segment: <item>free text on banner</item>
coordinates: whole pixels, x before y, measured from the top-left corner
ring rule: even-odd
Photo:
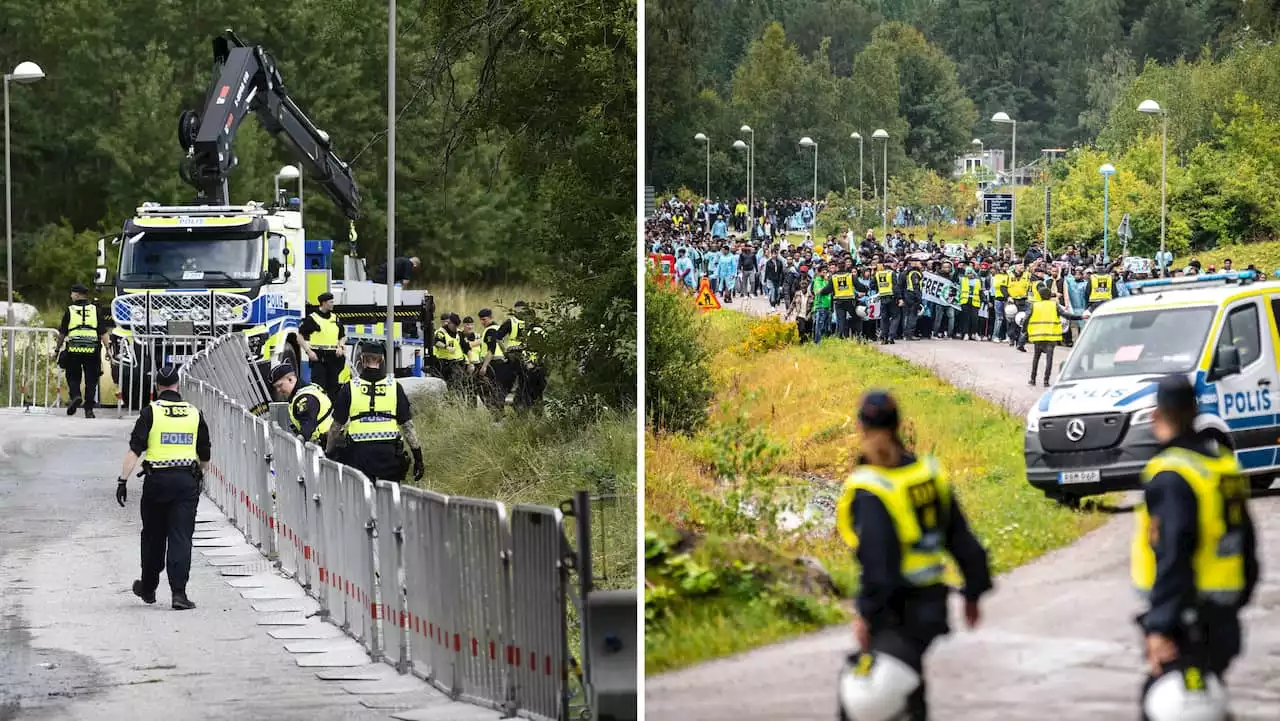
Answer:
[[[958,308],[959,287],[947,278],[925,271],[922,282],[922,296],[925,301]]]

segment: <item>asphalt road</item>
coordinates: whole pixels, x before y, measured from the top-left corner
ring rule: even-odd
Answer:
[[[1143,669],[1137,628],[1131,620],[1141,609],[1128,580],[1128,545],[1133,522],[1130,515],[1121,515],[1078,542],[997,578],[995,591],[984,603],[984,622],[975,631],[959,630],[935,644],[926,660],[928,691],[934,717],[951,721],[1041,721],[1048,719],[1132,720],[1136,717]],[[835,684],[842,660],[853,644],[846,628],[833,629],[646,679],[646,719],[702,721],[830,720],[835,716]],[[1246,651],[1227,674],[1237,720],[1271,721],[1280,718],[1280,562],[1280,534],[1280,499],[1266,498],[1251,502],[1260,535],[1264,579],[1245,615]],[[971,388],[1022,415],[1044,390],[1025,385],[1031,357],[1000,344],[964,341],[921,341],[891,345],[887,351],[932,368],[955,385]],[[769,311],[767,304],[751,298],[728,307],[758,314]],[[957,610],[953,615],[953,627],[963,629]]]
[[[167,583],[163,578],[155,606],[145,606],[128,589],[139,572],[137,482],[131,483],[129,505],[123,509],[114,502],[114,487],[130,424],[118,420],[16,415],[0,410],[0,721],[159,721],[215,719],[336,721],[405,718],[439,721],[490,721],[499,713],[452,701],[414,678],[398,677],[390,667],[379,663],[359,670],[379,677],[377,681],[323,681],[284,647],[291,642],[272,638],[262,623],[273,603],[247,600],[197,548],[187,591],[199,608],[181,613],[170,609]],[[266,574],[264,582],[274,589],[292,589],[299,600],[274,603],[307,610],[300,586]],[[228,528],[210,501],[201,499],[201,528]],[[341,649],[346,639],[321,642]],[[336,627],[324,626],[329,636],[339,636]],[[266,570],[259,557],[253,570]],[[358,652],[352,640],[345,653]]]

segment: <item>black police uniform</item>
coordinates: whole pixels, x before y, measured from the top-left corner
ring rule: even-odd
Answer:
[[[100,337],[110,329],[109,316],[103,314],[103,310],[86,298],[72,302],[64,312],[59,328],[60,336],[67,339],[66,349],[59,354],[59,361],[66,374],[69,391],[69,403],[66,415],[72,415],[83,405],[86,417],[93,418],[101,373],[101,346]],[[77,283],[71,290],[76,293],[87,294],[89,289]],[[88,337],[89,331],[93,333],[92,343]],[[79,334],[71,333],[80,330]]]
[[[304,394],[300,392],[309,386],[299,380],[295,385],[288,399],[290,418],[290,428],[305,441],[314,443],[323,450],[327,450],[328,435],[324,432],[328,427],[323,428],[315,440],[310,440],[322,423],[332,418],[332,402],[327,400],[323,401],[310,393]],[[273,367],[271,374],[271,379],[273,383],[291,374],[297,375],[296,369],[287,363]],[[324,403],[328,403],[328,408],[321,408]]]
[[[340,384],[339,378],[345,365],[345,359],[334,349],[313,349],[318,360],[309,362],[310,381],[323,388],[331,398],[335,395]],[[321,332],[321,327],[311,315],[307,315],[299,325],[298,332],[302,337],[310,341],[313,335]],[[345,337],[345,326],[334,318],[337,323],[337,342],[340,347]],[[318,309],[313,312],[326,320],[333,316],[332,312],[326,312]],[[333,299],[333,294],[325,292],[317,298],[321,302]],[[300,363],[304,359],[298,359]]]
[[[378,479],[402,482],[409,469],[408,459],[404,452],[401,439],[378,441],[353,442],[349,438],[338,448],[330,449],[329,455],[359,470],[372,480]],[[359,385],[354,382],[342,386],[333,400],[333,423],[345,427],[351,419],[352,393],[359,391]],[[412,410],[402,384],[396,383],[397,404],[394,421],[399,425],[410,423],[412,419]],[[363,368],[358,378],[370,382],[378,382],[387,377],[382,368]],[[413,449],[415,463],[422,468],[421,449]]]
[[[482,329],[481,340],[484,352],[494,355],[489,364],[487,374],[489,385],[489,392],[485,397],[486,405],[499,416],[505,407],[506,398],[515,383],[515,369],[512,362],[506,358],[500,346],[501,341],[510,331],[510,321],[506,320],[502,325],[492,324]]]
[[[141,538],[141,557],[142,575],[139,595],[153,598],[163,570],[167,571],[170,588],[174,595],[184,597],[190,571],[193,537],[202,478],[199,466],[157,468],[145,459],[143,465],[145,476],[140,504],[142,525]],[[141,410],[130,437],[129,446],[135,454],[147,452],[153,424],[158,413],[199,413],[193,406],[165,409],[164,403],[182,403],[182,398],[176,391],[166,390],[159,393],[156,401]],[[196,456],[202,464],[211,459],[211,437],[204,418],[200,417],[195,442]],[[157,372],[156,383],[166,385],[177,383],[177,370],[170,367]]]

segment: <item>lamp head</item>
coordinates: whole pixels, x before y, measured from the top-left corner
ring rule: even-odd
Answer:
[[[1152,99],[1148,99],[1141,102],[1137,109],[1140,112],[1148,114],[1162,114],[1162,109],[1158,102]]]
[[[1006,112],[1001,111],[994,114],[991,119],[992,122],[1009,124],[1014,122]]]
[[[749,133],[753,133],[753,130],[747,125],[745,124],[740,127],[740,132]]]
[[[28,61],[23,61],[17,65],[9,77],[13,81],[23,83],[27,83],[42,79],[45,76],[42,70],[36,63]]]
[[[1115,173],[1116,171],[1115,167],[1109,163],[1101,165],[1098,171],[1101,174],[1105,176],[1109,176]]]
[[[977,146],[979,147],[983,146],[983,141],[980,139],[975,138],[971,141],[971,145]]]
[[[736,140],[732,147],[738,150],[744,150],[748,149],[748,144],[741,140]]]
[[[850,135],[851,139],[861,140],[862,136],[858,132],[854,132]]]
[[[285,165],[279,169],[276,178],[282,181],[290,181],[297,180],[301,174],[298,168],[293,165]]]
[[[813,141],[810,137],[806,136],[801,138],[799,142],[800,146],[809,147],[816,145],[815,141]]]
[[[695,140],[701,142],[708,142],[708,137],[704,133],[698,132],[694,137]]]
[[[882,129],[878,129],[873,132],[872,138],[877,139],[884,139],[886,140],[890,137],[886,130]]]

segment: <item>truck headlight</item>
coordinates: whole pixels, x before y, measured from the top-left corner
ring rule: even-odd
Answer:
[[[1032,433],[1038,433],[1039,414],[1033,412],[1028,415],[1026,421],[1026,431]]]
[[[1154,406],[1137,411],[1132,414],[1131,421],[1131,425],[1142,425],[1151,423],[1156,409]]]

